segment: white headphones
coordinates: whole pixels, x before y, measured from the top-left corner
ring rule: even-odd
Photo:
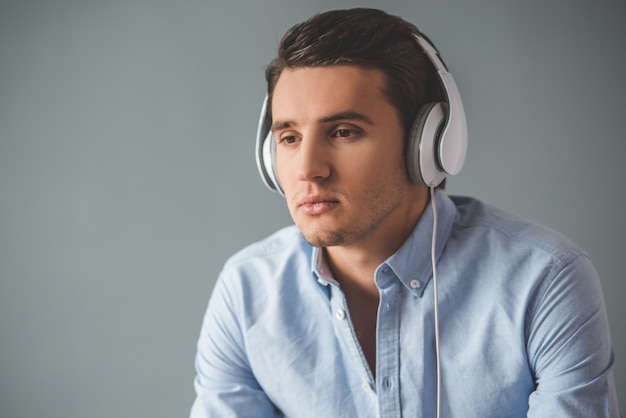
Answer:
[[[445,96],[446,102],[427,103],[421,107],[412,126],[406,150],[406,164],[409,178],[415,183],[433,187],[441,183],[447,175],[456,175],[462,169],[467,151],[468,134],[464,110],[457,86],[452,76],[447,70],[434,47],[423,37],[416,35],[416,40],[434,67]],[[271,190],[284,194],[277,175],[275,163],[275,144],[271,130],[271,118],[268,111],[268,96],[263,101],[256,137],[256,159],[258,170],[265,185]]]

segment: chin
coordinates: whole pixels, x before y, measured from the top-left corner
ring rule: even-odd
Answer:
[[[313,231],[309,230],[304,230],[300,228],[301,233],[306,241],[313,246],[318,247],[328,247],[345,245],[350,243],[349,234],[342,230],[317,230]]]

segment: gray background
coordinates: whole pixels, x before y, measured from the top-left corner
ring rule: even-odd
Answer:
[[[416,23],[435,41],[456,78],[467,110],[471,143],[464,173],[448,182],[451,193],[473,195],[565,233],[590,253],[601,275],[617,357],[616,378],[622,406],[626,406],[625,263],[626,98],[625,6],[619,0],[445,1],[440,0],[330,1],[210,1],[21,0],[0,2],[0,417],[179,417],[187,415],[192,400],[193,358],[201,320],[217,272],[228,255],[291,221],[280,197],[265,191],[254,166],[253,145],[259,106],[264,92],[263,68],[274,54],[278,40],[288,27],[318,11],[339,7],[378,6]]]

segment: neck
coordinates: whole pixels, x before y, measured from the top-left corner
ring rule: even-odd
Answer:
[[[397,214],[382,224],[366,239],[354,244],[349,245],[329,247],[325,248],[325,256],[336,280],[344,286],[357,287],[366,292],[377,296],[378,292],[374,280],[374,275],[376,268],[399,249],[410,235],[418,222],[428,202],[428,189],[424,188],[419,195],[410,200],[410,203]]]

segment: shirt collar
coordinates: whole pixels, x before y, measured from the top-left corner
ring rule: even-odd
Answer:
[[[392,270],[397,278],[411,291],[421,297],[428,283],[432,277],[432,262],[431,258],[432,238],[434,217],[432,204],[429,202],[412,233],[402,246],[378,268],[376,274],[387,266]],[[437,213],[437,226],[435,252],[435,261],[439,259],[450,235],[457,213],[456,207],[450,198],[442,191],[438,189],[435,192],[435,201]]]
[[[327,259],[324,255],[325,253],[322,248],[318,247],[313,247],[311,258],[312,273],[314,278],[321,284],[326,286],[329,284],[338,284],[334,278],[331,270],[328,264]]]
[[[416,226],[408,238],[398,250],[377,268],[376,273],[377,278],[381,272],[391,269],[397,278],[412,292],[421,297],[432,276],[431,252],[433,225],[434,218],[432,205],[429,201]],[[456,218],[456,207],[450,198],[442,191],[438,189],[435,192],[435,200],[437,212],[437,230],[435,252],[436,260],[438,260],[449,237]],[[311,268],[313,277],[322,285],[337,284],[333,277],[322,249],[314,246],[311,256]]]

